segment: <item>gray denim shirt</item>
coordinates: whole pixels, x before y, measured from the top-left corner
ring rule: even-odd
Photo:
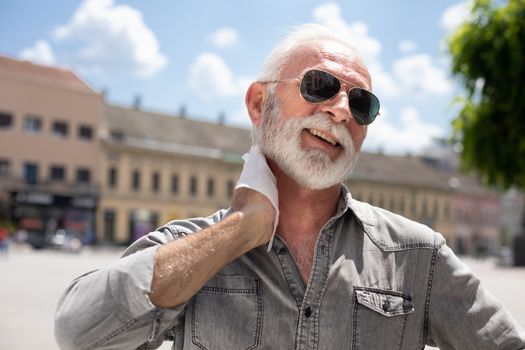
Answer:
[[[318,349],[322,350],[361,349],[421,349],[427,344],[446,349],[495,349],[508,350],[525,349],[525,334],[499,302],[481,286],[480,282],[446,245],[443,237],[425,226],[384,210],[352,199],[348,191],[343,186],[337,214],[324,226],[317,240],[311,274],[306,287],[302,281],[292,255],[282,240],[277,235],[270,253],[264,245],[254,249],[225,267],[214,277],[187,303],[172,309],[156,308],[148,298],[152,277],[155,251],[161,244],[199,231],[222,220],[229,211],[222,210],[209,217],[171,222],[142,238],[129,247],[122,258],[112,265],[83,275],[73,281],[61,298],[57,307],[55,328],[56,338],[62,349],[155,349],[165,340],[173,341],[173,349]]]

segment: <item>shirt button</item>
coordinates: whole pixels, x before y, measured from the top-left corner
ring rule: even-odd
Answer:
[[[287,254],[287,249],[286,247],[282,247],[278,249],[278,253],[279,255],[283,255]]]
[[[411,304],[409,300],[404,300],[403,303],[403,308],[404,312],[408,312],[411,311],[412,307],[411,309]]]
[[[304,314],[306,318],[309,318],[311,316],[312,312],[312,310],[310,306],[307,306],[304,311]]]
[[[385,300],[382,306],[383,311],[386,312],[390,311],[390,302],[387,300]]]

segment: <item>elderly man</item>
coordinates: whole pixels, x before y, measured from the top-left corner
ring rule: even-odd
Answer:
[[[253,125],[254,146],[249,153],[230,209],[221,210],[210,217],[171,222],[135,242],[119,261],[110,266],[84,275],[75,280],[60,299],[56,317],[56,337],[62,349],[153,349],[169,338],[175,349],[421,349],[428,343],[446,349],[525,349],[525,334],[496,300],[480,286],[479,280],[454,256],[441,235],[426,227],[379,208],[354,200],[342,183],[351,171],[366,135],[368,126],[379,113],[379,100],[371,92],[371,77],[361,58],[347,42],[319,25],[304,25],[292,32],[276,47],[267,60],[260,78],[249,87],[245,102]]]

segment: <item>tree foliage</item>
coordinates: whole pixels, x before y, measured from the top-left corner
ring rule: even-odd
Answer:
[[[504,4],[495,4],[490,0],[475,0],[471,12],[472,17],[460,26],[449,38],[448,46],[452,59],[452,72],[464,84],[467,94],[465,98],[457,98],[462,108],[453,122],[454,138],[463,144],[462,164],[465,169],[474,170],[481,174],[487,183],[507,188],[514,185],[525,189],[525,0],[509,0]]]

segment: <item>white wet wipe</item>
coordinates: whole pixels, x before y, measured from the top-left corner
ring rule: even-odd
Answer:
[[[245,187],[256,191],[262,194],[268,198],[276,211],[273,232],[268,247],[268,253],[271,249],[279,219],[278,194],[276,184],[276,179],[268,165],[265,157],[257,145],[251,147],[250,152],[243,155],[244,165],[238,182],[235,188],[240,188]]]

